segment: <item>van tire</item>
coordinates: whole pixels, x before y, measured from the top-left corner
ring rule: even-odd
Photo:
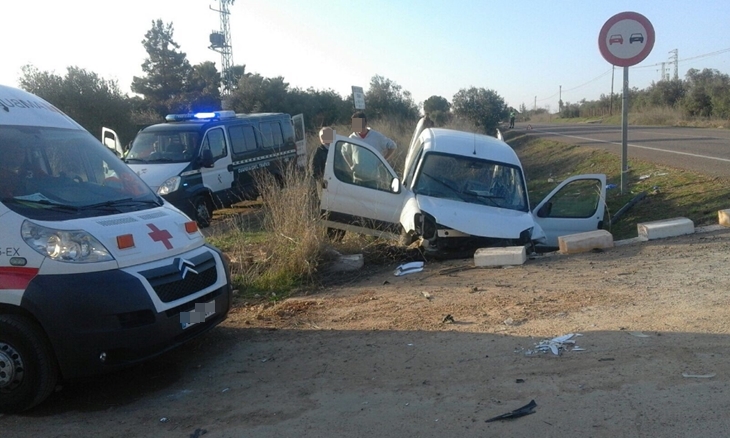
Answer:
[[[197,196],[193,201],[193,205],[195,213],[195,219],[197,223],[200,228],[204,228],[209,227],[212,219],[212,210],[210,202],[206,196]]]
[[[42,329],[34,322],[24,316],[11,314],[2,314],[0,318],[0,412],[8,413],[24,411],[33,407],[45,400],[53,391],[59,378],[59,372],[52,350]]]

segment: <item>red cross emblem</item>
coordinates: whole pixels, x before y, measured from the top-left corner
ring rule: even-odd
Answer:
[[[173,246],[169,241],[173,236],[166,230],[161,230],[157,228],[154,224],[146,224],[153,232],[147,234],[156,242],[162,241],[165,246],[168,250],[173,248]]]

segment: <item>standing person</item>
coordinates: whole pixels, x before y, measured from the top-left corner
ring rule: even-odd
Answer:
[[[333,139],[333,130],[328,127],[323,127],[319,132],[320,145],[319,145],[314,154],[312,159],[310,168],[311,168],[312,175],[317,184],[323,179],[324,173],[329,147]]]
[[[358,111],[351,116],[353,133],[350,136],[350,138],[359,138],[377,149],[387,161],[397,147],[395,142],[381,133],[367,126],[367,118],[364,112]]]
[[[515,113],[513,109],[510,113],[509,117],[509,128],[514,128],[515,114]]]

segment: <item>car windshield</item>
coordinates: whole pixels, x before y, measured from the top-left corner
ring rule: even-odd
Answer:
[[[86,131],[41,127],[13,126],[0,126],[0,201],[10,208],[16,210],[21,209],[28,217],[51,219],[50,215],[73,212],[83,216],[117,213],[123,211],[146,209],[161,204],[160,200],[134,172],[109,149],[105,147]],[[91,211],[100,208],[104,211]]]
[[[520,211],[527,211],[527,196],[521,170],[516,166],[470,157],[431,152],[426,154],[418,172],[414,186],[414,193],[422,195]]]
[[[199,133],[195,131],[161,131],[157,132],[142,132],[138,134],[133,143],[131,148],[125,157],[125,161],[136,163],[142,162],[153,163],[190,162],[195,155],[197,147],[199,143]]]

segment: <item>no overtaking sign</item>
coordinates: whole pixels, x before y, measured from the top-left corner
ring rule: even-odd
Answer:
[[[628,67],[637,64],[646,58],[653,48],[655,37],[654,28],[647,18],[636,12],[622,12],[611,17],[603,26],[599,34],[598,42],[601,55],[612,65],[623,67]]]

